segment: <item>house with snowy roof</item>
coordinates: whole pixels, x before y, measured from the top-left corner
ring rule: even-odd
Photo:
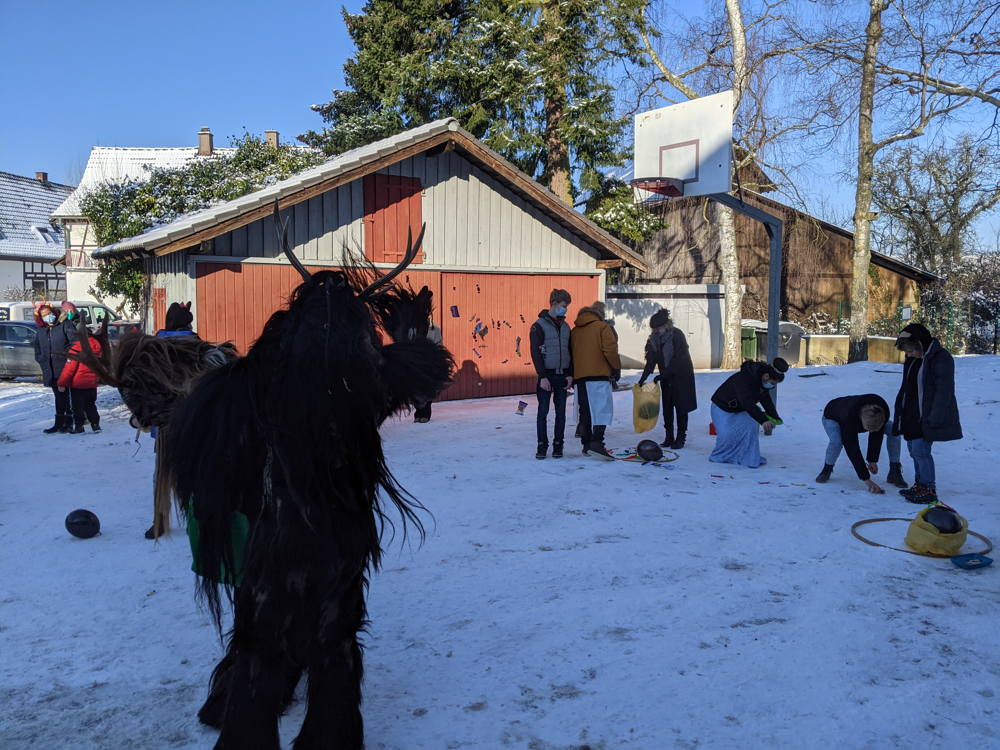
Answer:
[[[66,288],[63,262],[65,251],[62,230],[50,220],[51,213],[73,193],[74,187],[49,181],[47,172],[37,172],[34,178],[0,171],[0,298],[8,290],[33,290],[37,296],[52,299],[65,299]]]
[[[50,217],[61,226],[66,238],[66,287],[70,298],[92,298],[90,290],[96,281],[98,270],[91,254],[98,246],[96,232],[82,212],[81,203],[86,194],[104,185],[146,179],[151,169],[169,169],[180,168],[199,158],[208,158],[236,151],[232,148],[216,148],[211,129],[203,126],[198,133],[197,147],[112,147],[96,146],[92,148],[79,186],[56,207]],[[267,142],[277,145],[278,131],[264,131]],[[104,300],[113,306],[114,300]]]

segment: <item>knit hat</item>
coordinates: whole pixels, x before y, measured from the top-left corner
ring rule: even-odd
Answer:
[[[929,348],[933,339],[927,328],[921,324],[917,323],[906,325],[897,338],[895,343],[896,349],[902,349],[904,344],[915,341],[920,344],[923,352],[926,352]]]
[[[670,319],[669,312],[665,309],[661,309],[650,317],[650,327],[655,329],[670,324]]]

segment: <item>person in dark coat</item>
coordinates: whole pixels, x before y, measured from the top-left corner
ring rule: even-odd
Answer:
[[[77,339],[76,329],[68,311],[56,311],[50,304],[41,304],[35,310],[35,322],[38,329],[34,344],[34,356],[42,371],[43,384],[53,389],[55,400],[55,421],[53,426],[42,431],[48,435],[58,432],[67,433],[73,428],[73,415],[69,390],[58,385],[58,379],[66,363],[66,355],[69,348]]]
[[[697,410],[697,401],[693,366],[685,334],[674,326],[667,310],[661,309],[650,318],[652,332],[647,341],[645,349],[646,365],[638,384],[643,385],[655,367],[660,371],[657,381],[660,385],[665,432],[665,438],[661,445],[675,449],[683,448],[685,444],[689,412]],[[676,411],[677,429],[674,433],[674,411]]]
[[[884,494],[884,490],[871,479],[877,472],[879,459],[889,413],[888,405],[882,397],[875,394],[839,397],[830,401],[824,409],[822,423],[829,437],[823,469],[815,479],[822,484],[828,481],[841,450],[845,450],[858,476],[866,485],[869,491],[876,494]],[[858,434],[863,432],[869,432],[866,456],[862,455]]]
[[[937,501],[935,466],[931,451],[935,442],[958,440],[963,437],[954,385],[954,361],[949,351],[921,324],[910,324],[903,329],[897,338],[896,347],[905,353],[902,383],[895,402],[893,431],[904,438],[914,464],[915,480],[913,486],[900,492],[906,499],[917,504],[929,504]]]
[[[555,418],[552,447],[552,458],[563,458],[567,394],[573,383],[570,341],[571,330],[566,318],[571,299],[570,293],[562,289],[552,289],[549,300],[550,307],[539,312],[537,320],[532,324],[529,333],[531,358],[538,378],[536,389],[538,404],[536,423],[537,448],[535,457],[540,460],[545,458],[549,447],[547,425],[550,402],[554,402]]]
[[[783,424],[770,393],[783,378],[789,366],[785,360],[777,357],[773,363],[745,361],[738,372],[728,378],[713,394],[711,413],[717,436],[716,446],[709,458],[712,462],[733,463],[750,468],[756,468],[766,463],[759,450],[759,426],[768,436],[772,433],[774,426]]]

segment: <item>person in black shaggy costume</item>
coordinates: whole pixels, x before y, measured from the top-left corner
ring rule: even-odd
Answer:
[[[175,408],[169,429],[169,464],[175,495],[183,512],[200,526],[196,568],[202,575],[198,586],[219,626],[221,611],[221,585],[234,607],[234,623],[226,655],[213,672],[209,697],[198,715],[203,722],[222,728],[216,748],[279,748],[278,720],[303,672],[308,674],[308,708],[295,748],[363,748],[361,703],[362,653],[357,634],[366,624],[367,573],[380,564],[382,528],[389,522],[383,503],[391,502],[402,515],[404,534],[408,523],[424,533],[415,511],[422,507],[397,484],[386,464],[378,428],[393,413],[431,400],[449,382],[454,364],[447,350],[427,338],[431,296],[426,289],[417,294],[391,283],[419,250],[419,237],[398,267],[381,279],[365,268],[307,273],[284,244],[287,255],[303,276],[286,309],[274,313],[245,357],[202,375],[190,395]],[[234,517],[243,513],[250,523],[244,550],[234,547]]]

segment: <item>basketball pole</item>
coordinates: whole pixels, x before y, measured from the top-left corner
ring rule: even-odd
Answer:
[[[781,316],[781,241],[784,230],[784,222],[776,216],[744,202],[727,193],[712,193],[709,198],[735,211],[758,221],[763,224],[771,241],[771,254],[767,277],[767,362],[773,362],[778,356],[778,320]]]

